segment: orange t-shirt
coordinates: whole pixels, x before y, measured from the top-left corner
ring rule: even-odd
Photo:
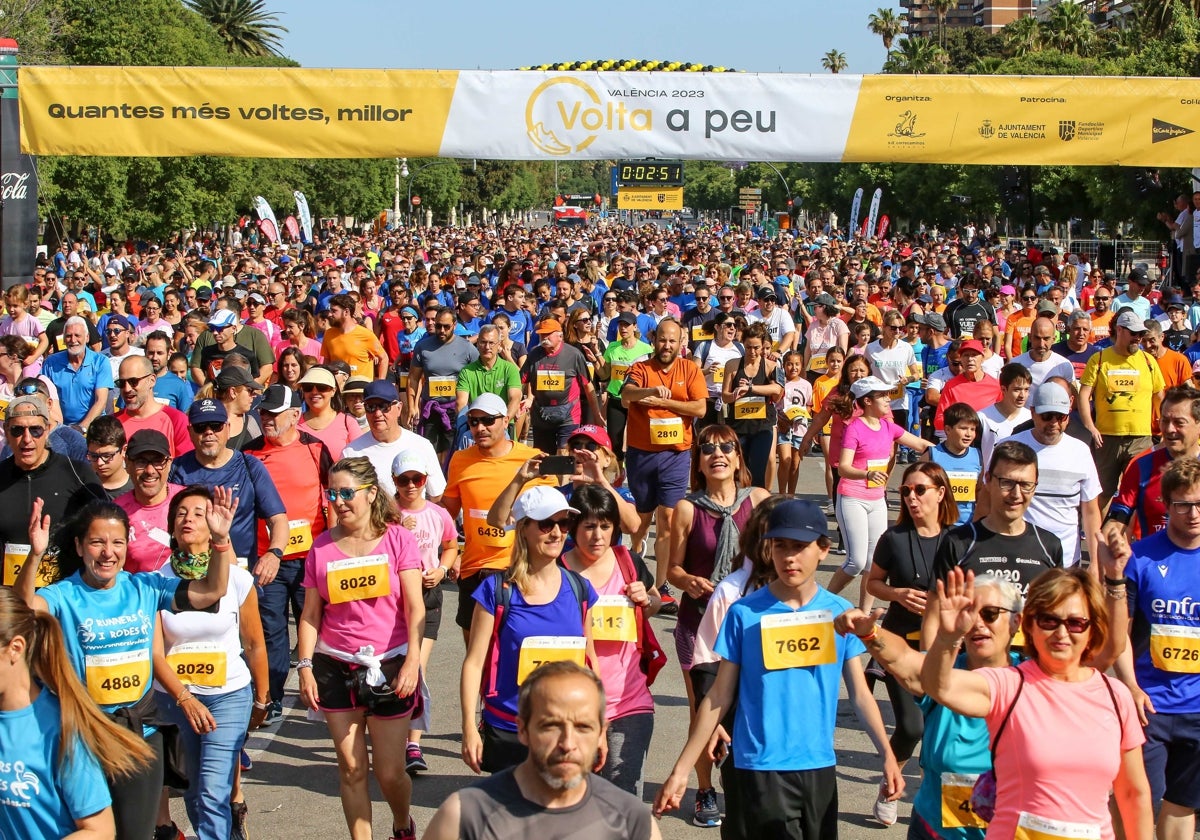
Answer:
[[[1025,352],[1023,343],[1030,333],[1033,324],[1036,319],[1036,313],[1028,316],[1024,315],[1019,311],[1009,316],[1006,325],[1004,344],[1008,359],[1013,359]]]
[[[665,408],[649,408],[635,403],[629,406],[626,434],[628,447],[650,452],[667,451],[685,451],[691,449],[693,417],[685,417]],[[671,390],[671,399],[678,401],[704,400],[707,396],[707,388],[702,370],[695,362],[678,356],[670,367],[665,369],[654,359],[635,363],[627,374],[627,384],[640,388],[664,386]]]
[[[286,446],[277,446],[264,439],[262,448],[247,452],[262,462],[279,493],[288,516],[289,540],[284,556],[288,558],[305,557],[312,545],[313,539],[327,529],[327,501],[322,494],[328,483],[328,473],[333,464],[332,456],[324,443],[307,432],[301,431],[298,440]],[[269,544],[265,520],[259,518],[258,523],[259,545]]]
[[[464,548],[460,562],[460,576],[469,576],[482,570],[505,569],[510,565],[514,531],[489,526],[486,520],[488,513],[498,496],[511,481],[521,466],[541,451],[515,441],[508,453],[497,457],[485,457],[476,445],[454,453],[449,465],[445,496],[460,499],[464,532]],[[526,487],[542,484],[554,486],[557,482],[556,477],[545,477],[529,482]]]
[[[386,359],[386,353],[377,337],[368,328],[357,326],[344,334],[339,327],[331,327],[324,335],[321,347],[322,356],[327,361],[344,361],[351,369],[351,378],[375,379],[375,359]]]
[[[1111,328],[1111,322],[1114,316],[1112,311],[1105,312],[1103,315],[1099,315],[1093,311],[1090,313],[1092,323],[1091,342],[1095,343],[1110,337]]]

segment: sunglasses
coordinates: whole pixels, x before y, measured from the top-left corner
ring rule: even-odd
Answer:
[[[46,432],[46,426],[35,425],[37,426],[7,426],[6,429],[7,434],[15,439],[20,439],[27,431],[34,440],[42,438]]]
[[[1022,296],[1021,300],[1024,302],[1035,302],[1038,298],[1035,296]]]
[[[191,428],[199,437],[209,433],[218,434],[225,428],[226,423],[213,422],[193,424]]]
[[[550,533],[556,526],[564,533],[568,533],[574,528],[576,520],[574,515],[557,518],[549,518],[536,521],[536,525],[541,533],[546,534]]]
[[[497,416],[488,416],[468,416],[467,420],[470,427],[485,426],[493,425],[501,417]]]
[[[118,389],[122,389],[127,386],[136,389],[141,382],[153,375],[152,374],[135,377],[119,378],[113,381]]]
[[[1067,415],[1056,412],[1046,412],[1038,414],[1039,419],[1044,422],[1050,423],[1051,422],[1061,422],[1067,420]]]
[[[718,443],[710,442],[700,444],[699,449],[702,455],[710,456],[714,454],[719,450],[724,454],[731,454],[736,451],[737,446],[735,442],[728,441]]]
[[[305,393],[311,392],[315,390],[324,393],[331,393],[334,389],[329,386],[310,383],[305,383],[301,385],[301,391]]]
[[[902,485],[899,489],[900,493],[903,498],[907,498],[914,493],[919,497],[923,497],[926,492],[932,491],[938,489],[932,485]]]
[[[373,402],[364,404],[364,410],[370,414],[387,412],[396,403],[392,402]]]
[[[1078,635],[1088,631],[1092,619],[1077,617],[1062,618],[1048,613],[1038,613],[1033,620],[1039,629],[1049,632],[1054,632],[1061,626],[1065,625],[1068,632],[1073,635]]]
[[[412,486],[419,488],[424,486],[427,480],[427,476],[422,474],[393,476],[394,485],[398,488]]]
[[[325,491],[325,496],[328,501],[333,502],[339,500],[348,502],[354,498],[357,493],[363,490],[368,489],[374,485],[367,484],[353,488],[330,488]]]
[[[568,447],[571,450],[584,450],[592,452],[598,451],[600,447],[595,441],[587,438],[582,438],[570,441],[569,440]]]
[[[106,329],[106,334],[111,335],[118,335],[126,331],[124,328],[117,327],[117,328]]]
[[[1104,297],[1096,296],[1095,299],[1097,302],[1104,303],[1111,301],[1111,297]]]
[[[990,625],[995,623],[1003,613],[1011,613],[1012,610],[1005,608],[993,606],[982,607],[978,611],[979,615],[985,623]]]
[[[26,384],[17,387],[14,389],[14,393],[19,396],[29,396],[38,395],[39,391],[35,384]],[[4,354],[10,356],[13,354]]]

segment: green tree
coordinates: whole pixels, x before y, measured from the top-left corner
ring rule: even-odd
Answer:
[[[947,54],[947,72],[956,73],[974,73],[977,62],[990,58],[1000,58],[1005,55],[1003,39],[997,34],[989,33],[978,27],[954,27],[947,30],[943,47]]]
[[[282,33],[289,31],[279,23],[276,15],[267,11],[265,7],[265,0],[185,0],[187,6],[201,16],[217,33],[230,53],[246,56],[282,55]]]
[[[1138,12],[1148,35],[1160,35],[1167,32],[1176,23],[1191,21],[1195,22],[1200,13],[1200,0],[1145,0],[1139,4]]]
[[[868,27],[871,32],[881,38],[885,51],[890,51],[894,40],[905,30],[906,18],[905,14],[897,15],[894,10],[887,8],[881,8],[870,14],[868,20]]]
[[[939,41],[939,45],[944,47],[945,43],[946,25],[946,20],[949,13],[956,5],[956,0],[930,0],[929,4],[935,13],[938,21]]]
[[[20,46],[19,58],[22,64],[53,64],[61,61],[62,48],[59,42],[64,24],[64,13],[60,3],[43,0],[0,0],[0,37],[17,39]]]
[[[684,164],[686,184],[684,190],[685,204],[700,210],[725,210],[737,204],[737,184],[732,171],[728,165],[719,162],[689,161]]]
[[[845,69],[849,65],[843,52],[833,49],[824,54],[821,60],[822,66],[826,69],[835,74]]]
[[[1043,44],[1043,34],[1041,22],[1034,16],[1026,16],[1008,24],[1002,29],[1001,34],[1006,48],[1010,55],[1020,56],[1040,50]]]
[[[458,205],[462,196],[463,175],[460,161],[448,159],[410,159],[409,164],[412,195],[421,197],[420,209],[433,211],[436,217],[446,217],[451,208]]]
[[[927,39],[919,37],[906,37],[897,41],[896,45],[889,54],[884,66],[884,72],[900,74],[931,74],[944,72],[948,62],[948,57],[944,49]]]
[[[1048,46],[1061,51],[1083,56],[1089,55],[1096,41],[1096,29],[1083,5],[1075,2],[1059,2],[1050,12],[1048,23]]]

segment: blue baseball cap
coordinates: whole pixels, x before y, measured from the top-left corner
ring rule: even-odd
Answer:
[[[382,400],[390,403],[399,401],[399,395],[394,385],[388,381],[382,380],[374,380],[363,390],[363,398],[364,402],[374,399],[378,400]]]
[[[790,499],[781,502],[774,507],[768,515],[767,530],[763,539],[789,539],[801,542],[811,542],[819,538],[828,536],[827,517],[814,502],[795,499]]]
[[[188,412],[189,424],[193,425],[213,422],[226,423],[228,419],[227,411],[221,402],[213,399],[202,399],[194,402]]]

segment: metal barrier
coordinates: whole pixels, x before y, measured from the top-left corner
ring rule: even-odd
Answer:
[[[1140,264],[1146,267],[1151,278],[1156,281],[1163,279],[1164,269],[1162,265],[1165,245],[1162,241],[1119,239],[1068,239],[1066,245],[1067,251],[1084,257],[1094,266],[1115,272],[1119,278],[1124,278],[1134,266]],[[1165,260],[1169,269],[1169,255]]]

